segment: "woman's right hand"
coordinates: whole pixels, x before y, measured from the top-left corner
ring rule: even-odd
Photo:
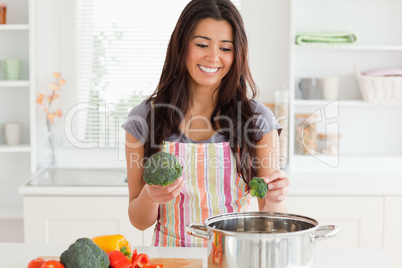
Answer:
[[[152,201],[159,204],[164,204],[168,202],[177,197],[180,193],[185,183],[184,178],[180,177],[175,180],[175,182],[170,185],[165,186],[157,185],[151,185],[145,184],[144,189],[151,200]]]

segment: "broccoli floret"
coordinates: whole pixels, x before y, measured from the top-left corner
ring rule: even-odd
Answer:
[[[175,155],[169,153],[163,152],[159,152],[154,154],[147,160],[145,164],[143,177],[145,182],[150,185],[162,185],[164,186],[172,184],[174,181],[182,175],[182,169],[183,169]]]
[[[268,190],[268,186],[267,185],[262,178],[256,177],[254,177],[250,182],[249,184],[251,188],[250,193],[252,196],[256,196],[260,198],[260,199],[264,198]]]
[[[80,238],[70,245],[68,249],[61,254],[60,258],[60,262],[67,268],[108,268],[110,263],[107,255],[104,250],[103,250],[90,239],[88,238]]]

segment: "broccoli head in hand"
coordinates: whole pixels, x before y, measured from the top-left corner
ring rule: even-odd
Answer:
[[[150,185],[162,185],[164,186],[172,184],[174,181],[182,175],[182,169],[183,169],[175,155],[169,153],[163,152],[159,152],[154,154],[146,161],[144,171],[143,177],[145,182]]]
[[[267,185],[263,179],[258,177],[254,177],[250,182],[249,184],[251,189],[250,192],[250,193],[252,196],[256,196],[261,199],[265,197],[268,190],[268,186]]]

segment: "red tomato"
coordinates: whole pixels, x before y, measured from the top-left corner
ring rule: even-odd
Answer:
[[[49,260],[51,261],[47,261],[40,267],[43,268],[65,268],[65,267],[61,262],[53,260]]]
[[[28,265],[27,268],[41,268],[42,264],[46,262],[46,260],[42,258],[37,258],[32,260],[31,260]]]

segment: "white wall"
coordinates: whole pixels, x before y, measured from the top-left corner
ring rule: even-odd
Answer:
[[[255,81],[260,90],[259,100],[263,102],[274,102],[274,92],[284,86],[287,90],[289,87],[289,74],[290,26],[289,1],[277,0],[243,0],[241,9],[249,41],[250,67]]]

